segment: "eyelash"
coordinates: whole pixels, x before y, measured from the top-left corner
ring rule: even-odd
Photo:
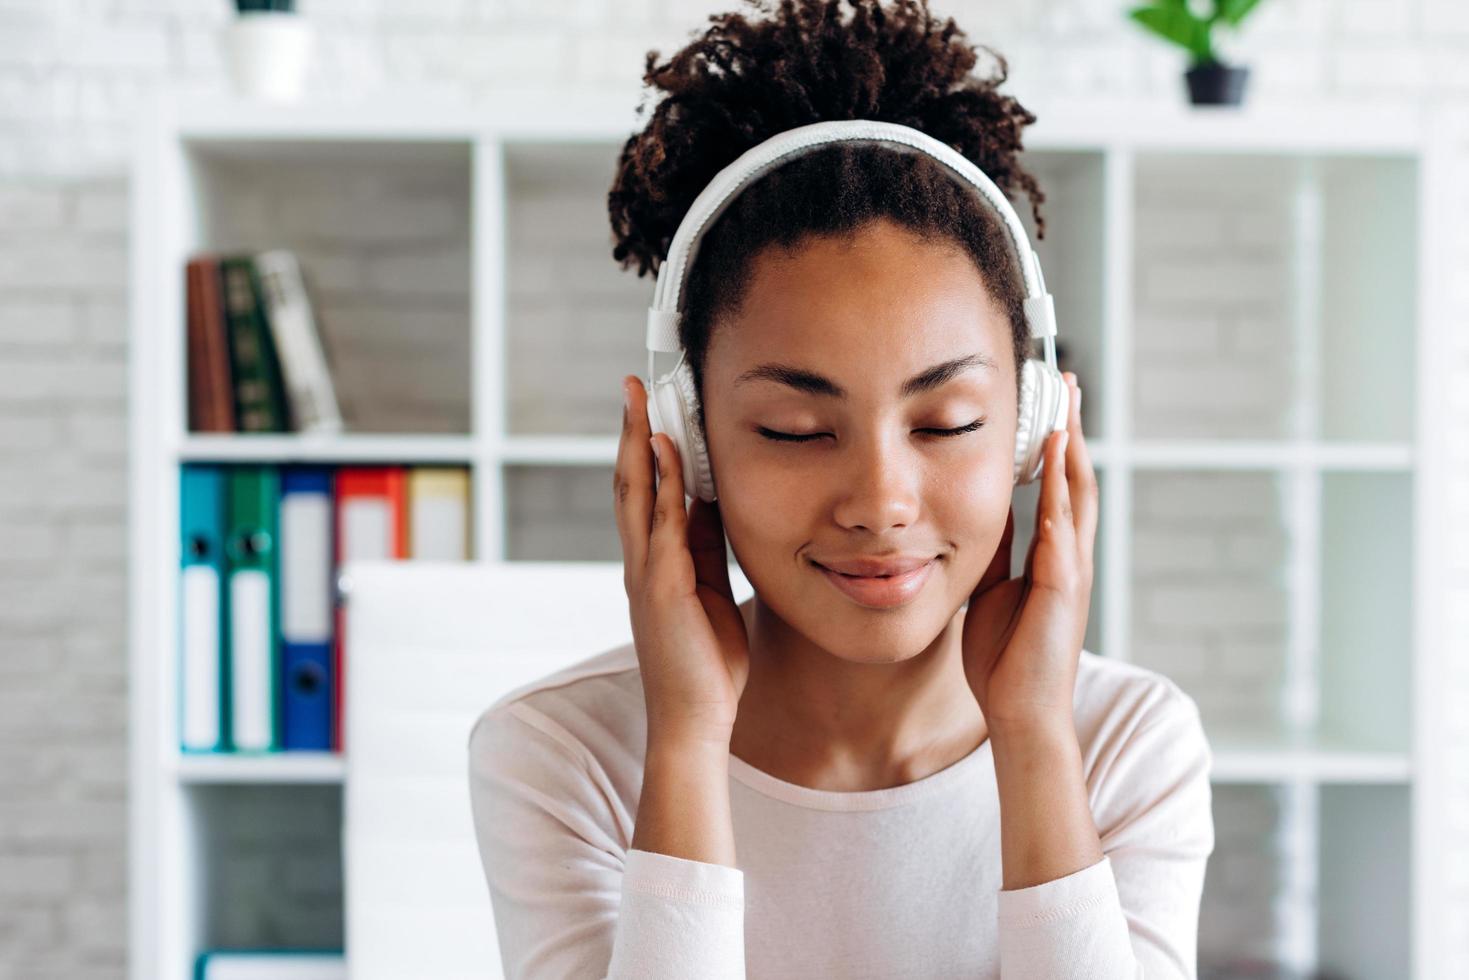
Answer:
[[[825,433],[817,433],[801,435],[782,433],[762,427],[757,427],[757,432],[765,438],[771,441],[782,442],[801,443],[813,441],[821,437]],[[986,420],[981,418],[964,426],[952,429],[926,429],[918,431],[931,432],[942,438],[950,438],[976,431],[984,425]]]

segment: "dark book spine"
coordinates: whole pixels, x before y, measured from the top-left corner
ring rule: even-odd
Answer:
[[[265,317],[251,259],[247,256],[223,258],[220,264],[222,273],[235,401],[237,429],[243,432],[283,432],[288,430],[283,387],[278,362]]]

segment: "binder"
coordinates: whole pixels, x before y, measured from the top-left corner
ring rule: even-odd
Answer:
[[[343,467],[336,470],[334,484],[336,507],[336,557],[338,566],[350,560],[401,559],[407,556],[406,470],[401,466]],[[332,749],[344,752],[343,697],[346,670],[345,613],[339,602],[336,610],[332,670],[335,681],[334,692]]]
[[[279,521],[279,572],[280,594],[282,749],[327,751],[331,748],[332,672],[332,565],[333,561],[331,471],[324,467],[288,467],[281,470]]]
[[[470,555],[469,530],[469,472],[461,467],[415,467],[408,472],[408,552],[410,558],[418,560],[467,560]]]
[[[224,472],[214,465],[185,464],[180,471],[179,681],[177,688],[180,749],[187,752],[224,752],[228,711],[223,682],[228,656],[228,637],[222,627],[227,615],[227,593],[223,587],[225,564],[223,548],[227,498]]]
[[[237,751],[274,751],[280,748],[277,679],[279,651],[279,615],[277,510],[279,506],[279,474],[274,466],[240,466],[232,468],[229,479],[229,531],[226,541],[228,569],[231,746]]]

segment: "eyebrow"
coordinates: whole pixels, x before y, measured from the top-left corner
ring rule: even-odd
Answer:
[[[829,378],[814,372],[778,363],[765,363],[746,371],[736,378],[734,385],[738,386],[748,382],[767,381],[785,385],[805,393],[846,400],[848,392]],[[984,354],[975,353],[937,364],[908,379],[899,387],[899,394],[906,398],[938,388],[969,368],[980,367],[993,371],[999,370],[994,361]]]

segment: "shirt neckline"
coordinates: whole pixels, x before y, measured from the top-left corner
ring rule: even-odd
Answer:
[[[963,779],[991,755],[992,739],[988,733],[984,740],[972,751],[944,768],[912,782],[897,786],[865,791],[837,791],[816,789],[782,780],[753,766],[731,753],[728,757],[730,778],[762,794],[798,807],[834,811],[857,811],[881,809],[904,804],[939,791]]]

